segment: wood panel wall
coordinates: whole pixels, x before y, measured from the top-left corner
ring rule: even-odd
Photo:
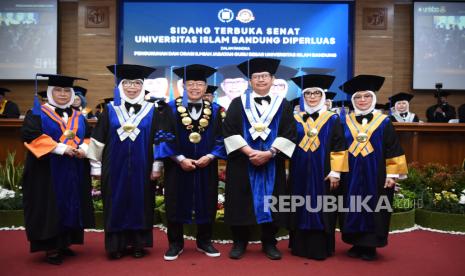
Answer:
[[[389,96],[401,91],[411,92],[412,80],[412,0],[356,0],[355,5],[355,21],[354,74],[378,74],[386,77],[386,81],[378,97],[380,102],[385,102]],[[88,101],[90,106],[94,107],[100,99],[112,95],[113,79],[105,66],[116,62],[116,40],[117,0],[81,0],[72,2],[68,1],[59,1],[59,60],[58,64],[60,73],[85,77],[91,81],[78,83],[89,89]],[[0,81],[0,86],[8,87],[14,91],[9,98],[19,104],[21,111],[25,111],[32,105],[33,81]],[[388,24],[386,30],[363,30],[362,25],[363,7],[383,7],[388,9]],[[85,28],[85,6],[110,6],[110,27],[105,29],[91,28]],[[425,119],[425,111],[427,107],[435,103],[434,96],[422,92],[416,92],[411,105],[411,110],[417,113],[421,119]],[[452,95],[448,101],[457,107],[465,101],[465,93]],[[41,83],[40,87],[45,89],[45,83]]]

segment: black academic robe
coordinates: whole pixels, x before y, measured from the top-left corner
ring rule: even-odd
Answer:
[[[218,105],[203,101],[202,114],[197,120],[193,120],[187,111],[183,112],[177,111],[181,106],[182,98],[178,98],[163,107],[160,120],[157,120],[157,130],[155,152],[155,158],[164,161],[164,185],[166,213],[168,221],[178,223],[187,223],[208,224],[213,223],[216,215],[218,188],[218,159],[226,159],[226,154],[224,148],[222,134],[222,115],[223,109]],[[215,158],[208,166],[188,172],[184,171],[176,161],[171,158],[172,156],[183,155],[187,158],[196,160],[208,154],[212,154]],[[200,133],[201,139],[199,143],[190,143],[189,136],[192,131]],[[208,126],[202,131],[198,132],[199,120],[208,118]],[[191,118],[193,130],[188,130],[181,120],[187,117]],[[206,105],[212,108],[207,108],[211,113],[205,114]]]
[[[5,105],[5,107],[2,113],[0,113],[0,118],[19,118],[20,116],[20,112],[17,104],[13,102],[8,100]]]
[[[376,206],[388,207],[388,203],[392,208],[394,188],[384,188],[386,178],[388,174],[392,174],[402,176],[407,174],[407,168],[406,159],[393,125],[387,116],[379,113],[371,113],[367,115],[356,116],[352,113],[347,115],[344,124],[344,128],[349,154],[349,172],[343,175],[341,188],[344,199],[343,203],[345,208],[350,208],[352,203],[359,197],[363,200],[369,197],[368,206],[375,212],[370,212],[364,209],[358,211],[353,208],[348,211],[340,210],[341,219],[340,223],[343,241],[356,246],[377,247],[387,246],[391,212],[385,208],[380,209],[376,212]],[[361,142],[356,138],[362,133],[368,134],[367,142]],[[367,118],[367,130],[362,129],[363,117]]]
[[[392,115],[390,115],[390,120],[393,122],[406,122],[404,121],[398,121],[396,117]],[[417,115],[415,113],[413,119],[411,122],[419,122],[419,119]]]
[[[319,196],[321,200],[324,196],[337,196],[337,190],[331,191],[329,181],[325,179],[331,171],[340,172],[348,172],[347,148],[342,125],[338,115],[327,111],[315,118],[315,126],[319,127],[317,138],[313,141],[308,136],[307,124],[311,124],[306,120],[311,120],[306,112],[301,112],[294,115],[296,120],[298,145],[293,154],[290,164],[289,182],[292,196],[310,197],[311,208],[316,208]],[[294,255],[317,259],[324,259],[334,253],[335,247],[335,228],[337,212],[325,212],[321,210],[317,212],[308,212],[303,205],[290,214],[290,234],[289,247]],[[312,146],[318,144],[317,148]]]
[[[257,209],[263,210],[263,206],[255,206],[254,199],[257,195],[252,192],[252,188],[249,171],[256,173],[265,171],[268,164],[256,167],[250,162],[248,156],[242,153],[240,148],[228,153],[228,157],[226,171],[225,204],[225,222],[230,225],[234,226],[245,225],[252,225],[272,222],[277,226],[287,227],[287,214],[276,212],[271,212],[272,221],[258,221],[257,216]],[[292,108],[288,101],[284,99],[279,107],[279,110],[273,118],[272,124],[276,126],[274,128],[275,137],[270,134],[266,141],[262,141],[260,137],[253,142],[247,139],[244,131],[248,131],[251,126],[246,117],[243,106],[242,97],[237,97],[231,103],[228,109],[223,125],[223,135],[225,139],[225,144],[227,149],[226,140],[230,137],[239,136],[243,138],[253,149],[267,151],[275,138],[281,137],[286,139],[290,142],[295,143],[296,135],[296,129],[294,121]],[[290,157],[280,152],[268,162],[274,162],[275,171],[274,174],[274,186],[272,186],[272,195],[277,197],[288,194],[288,189],[286,183],[286,174],[285,161]],[[269,146],[264,146],[266,142]]]
[[[461,123],[465,123],[465,104],[461,105],[458,109],[458,114],[459,122]]]
[[[152,111],[144,117],[138,127],[141,131],[133,142],[128,138],[121,142],[116,130],[120,126],[113,107],[108,104],[102,112],[94,129],[91,137],[103,145],[101,176],[101,185],[104,213],[105,249],[111,253],[124,250],[128,246],[133,246],[137,248],[153,247],[153,236],[152,232],[154,211],[155,184],[150,179],[152,169],[153,157],[154,125],[157,118],[157,110],[152,105]],[[124,104],[119,107],[124,108]],[[91,148],[93,143],[91,140]]]
[[[83,229],[95,227],[91,194],[91,188],[90,168],[88,159],[79,159],[71,157],[56,155],[50,152],[54,147],[47,148],[47,153],[38,158],[28,150],[26,158],[22,185],[23,189],[23,198],[25,218],[26,233],[31,245],[31,252],[64,248],[72,244],[83,244]],[[81,181],[77,183],[79,188],[71,192],[72,198],[78,201],[81,226],[70,228],[63,225],[63,219],[62,206],[69,207],[64,201],[69,200],[65,195],[59,198],[56,189],[61,185],[72,185],[68,183],[54,183],[54,175],[58,172],[51,166],[60,162],[66,165],[66,170],[80,170],[63,172],[68,175],[76,175]],[[27,112],[22,129],[22,140],[32,146],[35,141],[51,139],[48,135],[44,134],[45,130],[41,115],[35,115],[31,112]],[[83,131],[86,139],[90,136],[89,128],[85,119],[82,117],[79,131]]]
[[[440,105],[436,104],[428,108],[426,112],[428,122],[442,122],[447,123],[450,119],[454,119],[456,118],[456,114],[455,107],[452,106],[448,104],[444,105]],[[442,113],[435,113],[435,110],[439,105],[445,114],[444,116]]]

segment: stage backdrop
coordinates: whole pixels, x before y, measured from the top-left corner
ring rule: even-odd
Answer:
[[[350,2],[320,3],[298,2],[288,3],[208,2],[167,2],[121,1],[119,27],[119,63],[140,64],[150,66],[158,66],[158,73],[162,72],[168,83],[167,94],[170,98],[179,94],[178,82],[171,72],[172,67],[195,63],[205,64],[221,69],[228,65],[237,64],[245,60],[256,57],[267,57],[281,59],[282,65],[298,69],[294,71],[284,67],[276,77],[284,79],[309,72],[306,68],[331,68],[336,79],[330,90],[340,92],[337,87],[352,76],[353,6]],[[209,83],[220,86],[218,97],[224,96],[221,82],[231,74],[231,78],[236,79],[232,72],[225,70],[212,76]],[[298,96],[298,90],[294,83],[276,83],[276,89],[288,85],[287,99],[292,99]],[[336,100],[345,97],[339,93]],[[160,78],[160,73],[153,78]]]

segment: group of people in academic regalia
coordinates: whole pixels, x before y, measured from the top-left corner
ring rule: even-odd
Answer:
[[[221,255],[212,243],[213,223],[215,218],[218,192],[218,159],[226,159],[225,221],[231,228],[233,244],[228,257],[239,260],[246,252],[252,226],[260,225],[262,250],[269,259],[278,260],[283,256],[277,246],[276,235],[280,227],[289,228],[289,247],[293,255],[322,260],[334,254],[336,223],[338,219],[343,241],[354,246],[348,252],[349,256],[369,260],[376,259],[376,248],[387,245],[390,211],[370,212],[365,210],[344,212],[321,210],[314,211],[301,206],[292,212],[266,208],[271,198],[297,196],[315,198],[333,195],[350,207],[355,196],[370,197],[368,205],[374,208],[383,196],[392,204],[395,181],[406,176],[407,169],[404,155],[389,117],[375,110],[376,94],[384,82],[384,77],[360,74],[339,87],[350,95],[355,112],[336,114],[326,102],[326,92],[336,77],[323,74],[310,74],[292,78],[302,91],[296,108],[282,96],[269,94],[280,60],[267,58],[253,58],[236,66],[249,79],[250,89],[232,101],[227,111],[208,97],[217,87],[207,85],[207,80],[217,69],[197,63],[177,68],[172,71],[184,81],[184,95],[164,105],[156,105],[144,100],[143,81],[157,69],[138,65],[121,64],[107,66],[115,78],[114,99],[106,104],[92,133],[86,122],[85,106],[74,107],[76,91],[73,86],[74,77],[48,75],[47,103],[40,105],[36,96],[33,109],[27,114],[23,128],[23,139],[29,151],[24,172],[24,203],[26,230],[31,252],[45,251],[47,263],[61,264],[66,257],[76,255],[70,246],[83,243],[83,229],[93,227],[91,192],[91,176],[100,179],[104,210],[105,249],[110,259],[119,259],[128,254],[139,259],[147,254],[146,249],[153,246],[153,222],[155,182],[163,173],[167,225],[168,247],[163,259],[170,261],[177,259],[184,250],[183,224],[197,224],[196,249],[211,258]],[[288,176],[285,163],[290,160]],[[308,204],[314,209],[316,200]]]

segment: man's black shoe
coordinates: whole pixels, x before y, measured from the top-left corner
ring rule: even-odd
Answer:
[[[143,249],[134,249],[133,253],[132,254],[133,257],[136,258],[141,258],[145,256],[146,255],[146,251]]]
[[[374,247],[364,247],[361,254],[361,259],[367,261],[373,261],[377,259],[377,255],[376,248]]]
[[[68,247],[66,248],[60,249],[60,253],[64,256],[76,256],[76,253]]]
[[[123,257],[123,253],[119,251],[115,252],[108,253],[110,254],[108,255],[110,259],[115,260],[121,259]]]
[[[46,253],[46,262],[53,265],[60,265],[63,263],[63,259],[62,256],[59,251],[49,251],[47,252]]]
[[[206,255],[210,257],[218,257],[221,255],[219,251],[213,246],[211,242],[210,243],[198,244],[197,245],[197,250],[204,253]]]
[[[347,251],[347,255],[350,257],[355,258],[359,258],[361,257],[362,249],[361,247],[357,246],[353,246]]]
[[[274,260],[279,260],[283,257],[282,256],[281,252],[277,249],[275,245],[271,244],[263,244],[262,246],[262,250],[269,259]]]
[[[232,259],[238,259],[242,258],[246,250],[247,244],[245,243],[234,243],[232,248],[230,252],[229,253],[229,257]]]
[[[181,253],[183,252],[183,248],[180,247],[176,245],[170,245],[168,250],[166,252],[164,256],[164,260],[169,261],[176,260]]]

